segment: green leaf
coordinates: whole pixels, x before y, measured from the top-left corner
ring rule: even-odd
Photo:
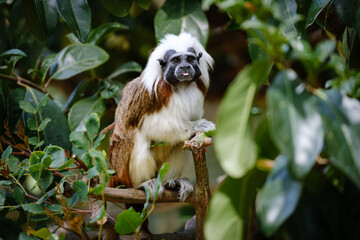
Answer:
[[[101,205],[101,207],[98,212],[96,216],[88,222],[91,224],[94,223],[99,220],[100,220],[104,217],[106,213],[106,209],[105,209],[104,205]]]
[[[109,56],[104,50],[96,46],[89,44],[72,44],[63,49],[57,56],[56,61],[52,67],[50,73],[52,78],[55,79],[62,80],[67,79],[87,70],[95,68],[103,63],[108,60]]]
[[[28,138],[29,144],[35,146],[39,143],[38,137],[36,136]]]
[[[53,63],[57,60],[56,59],[57,54],[55,53],[51,54],[50,54],[43,59],[42,62],[40,70],[41,78],[43,84],[47,75],[48,71]]]
[[[19,105],[19,102],[25,98],[25,94],[26,90],[23,88],[18,88],[11,91],[10,90],[7,100],[7,116],[10,130],[11,129],[15,129],[15,127],[19,120],[22,113],[22,110]]]
[[[319,102],[319,108],[322,114],[322,118],[325,130],[325,138],[327,151],[330,156],[330,163],[343,172],[360,189],[360,108],[360,104],[358,100],[342,95],[337,90],[323,91],[319,90],[315,93],[322,99]]]
[[[131,72],[141,72],[142,70],[142,68],[140,64],[136,62],[132,61],[131,61],[124,64],[119,67],[108,76],[109,79],[111,79],[115,78],[124,73]]]
[[[4,205],[4,204],[6,200],[6,198],[2,192],[0,192],[0,204],[1,206]]]
[[[8,166],[11,173],[15,174],[20,170],[18,166],[19,162],[18,158],[14,157],[16,156],[10,155],[9,158],[6,159],[6,163]]]
[[[20,187],[16,187],[15,189],[14,187],[13,194],[14,198],[17,204],[22,204],[24,202],[25,198],[25,194],[21,188]]]
[[[78,195],[84,203],[88,201],[87,195],[88,193],[88,188],[87,184],[83,181],[82,180],[78,180],[73,182],[73,188],[74,190]]]
[[[88,118],[85,124],[87,132],[87,134],[90,140],[94,140],[97,135],[99,131],[100,125],[100,120],[97,114],[96,113],[92,113]]]
[[[1,54],[0,55],[0,60],[2,60],[13,56],[22,57],[27,57],[27,55],[22,51],[18,49],[11,49],[6,51]]]
[[[290,159],[291,165],[291,170],[297,178],[302,178],[306,176],[312,168],[316,161],[317,156],[322,152],[324,133],[320,114],[317,109],[315,97],[308,92],[305,86],[298,78],[295,72],[288,70],[284,70],[276,75],[273,83],[267,93],[266,100],[269,108],[268,115],[271,136],[274,142],[282,154],[284,154]]]
[[[44,107],[38,114],[38,121],[43,122],[45,118],[49,118],[53,120],[46,125],[48,126],[43,131],[45,143],[46,146],[53,144],[61,147],[67,150],[70,150],[70,146],[69,136],[70,132],[68,124],[63,111],[60,105],[55,101],[51,99],[48,99],[48,103]],[[26,88],[26,94],[25,99],[27,102],[31,102],[34,106],[38,106],[40,99],[45,95],[37,90],[30,88]],[[28,118],[34,118],[34,115],[30,114],[24,114],[24,119],[26,123]]]
[[[66,103],[63,108],[64,109],[69,109],[74,103],[75,102],[84,97],[82,97],[85,92],[90,81],[82,80],[77,84],[77,85],[70,95]]]
[[[5,159],[9,157],[11,154],[13,150],[14,149],[10,146],[8,146],[2,154],[1,157],[1,159]]]
[[[22,207],[24,210],[25,211],[26,211],[33,214],[37,214],[46,213],[46,212],[40,205],[36,204],[23,204]]]
[[[45,118],[41,123],[39,126],[38,131],[40,132],[44,131],[47,126],[50,121],[51,123],[51,119],[49,118]]]
[[[51,211],[57,213],[61,213],[63,212],[62,207],[61,205],[55,204],[50,204],[52,205],[48,205],[47,208]]]
[[[86,0],[56,0],[57,4],[57,8],[59,13],[66,23],[70,29],[81,42],[85,43],[91,28],[91,10]]]
[[[99,172],[96,166],[91,168],[90,168],[87,173],[88,175],[87,174],[88,179],[92,179],[94,177],[98,175],[100,175],[101,172]]]
[[[39,41],[43,41],[52,33],[55,28],[57,23],[57,19],[56,0],[49,0],[45,1],[39,0],[29,0],[25,1],[21,1],[22,5],[21,5],[27,25],[31,31]]]
[[[47,170],[38,170],[40,171],[35,171],[31,172],[31,176],[37,181],[37,184],[41,186],[40,189],[43,189],[45,192],[47,189],[52,183],[54,179],[53,173],[51,171]]]
[[[151,4],[152,1],[150,0],[134,0],[134,2],[142,8],[146,10],[148,10],[150,8]]]
[[[19,105],[22,110],[28,113],[35,113],[36,111],[36,110],[32,104],[23,100],[19,102]]]
[[[37,129],[36,122],[34,118],[31,118],[27,119],[27,127],[29,130],[36,131]]]
[[[251,135],[251,119],[250,117],[252,105],[256,90],[261,83],[266,81],[271,68],[272,64],[266,61],[258,61],[246,67],[240,72],[231,85],[230,85],[220,106],[217,128],[215,135],[215,148],[220,164],[226,173],[235,178],[238,178],[242,176],[250,169],[254,166],[256,157],[256,148]]]
[[[107,23],[102,25],[91,31],[87,40],[87,43],[98,45],[99,44],[111,33],[119,30],[128,29],[128,27],[127,26],[116,22],[111,22],[113,23]]]
[[[228,177],[223,181],[211,199],[208,213],[205,224],[205,236],[207,240],[228,239],[245,239],[241,237],[245,235],[245,233],[250,217],[250,212],[258,190],[265,181],[266,173],[255,169],[246,174],[243,178],[235,179]]]
[[[103,99],[101,98],[94,97],[90,97],[81,100],[75,103],[72,107],[69,112],[68,119],[70,127],[72,131],[85,131],[86,129],[85,124],[87,120],[92,113],[96,113],[100,119],[102,115],[103,115],[106,109],[105,103]]]
[[[99,0],[106,10],[115,16],[119,17],[123,17],[126,16],[131,8],[133,0],[120,0],[122,1],[114,0]]]
[[[81,149],[85,151],[88,151],[90,148],[90,142],[88,138],[86,136],[84,132],[71,132],[70,137],[70,141],[73,143],[76,148]]]
[[[52,236],[52,235],[49,229],[44,227],[45,228],[42,228],[38,230],[36,230],[30,229],[29,232],[31,235],[38,237],[42,239],[55,239]]]
[[[38,104],[36,108],[36,112],[37,112],[43,109],[44,107],[47,103],[49,98],[48,94],[44,94],[46,95],[43,95],[40,99]]]
[[[317,17],[324,8],[327,4],[328,5],[331,0],[313,0],[315,1],[311,1],[311,4],[308,13],[306,21],[306,28],[313,24],[313,23]]]
[[[296,208],[302,192],[302,184],[292,177],[288,169],[289,160],[285,155],[280,155],[275,161],[275,165],[267,179],[266,183],[261,189],[258,195],[256,203],[256,212],[263,233],[268,236],[273,235],[279,228],[292,214]]]
[[[9,180],[0,180],[0,186],[7,186],[12,184],[13,183]]]
[[[45,159],[48,156],[50,156],[52,160],[50,167],[53,168],[58,168],[67,162],[67,157],[65,156],[64,149],[60,147],[56,146],[47,146],[44,151],[45,153],[44,157],[41,159]]]
[[[161,40],[166,34],[171,33],[177,35],[183,32],[188,32],[198,39],[205,47],[209,33],[209,27],[208,22],[206,16],[201,7],[201,3],[199,1],[187,0],[167,0],[161,8],[156,14],[154,22],[155,28],[155,33],[158,40]]]
[[[356,0],[344,0],[338,1],[340,0],[333,0],[333,4],[336,14],[347,27],[354,27],[356,23],[356,15],[359,8],[359,2]]]
[[[69,166],[74,162],[74,159],[72,158],[70,159],[58,168],[58,171],[62,171],[63,170]]]
[[[136,212],[132,207],[120,213],[117,217],[117,221],[114,228],[117,233],[122,234],[129,234],[133,232],[139,227],[143,220],[139,212]]]

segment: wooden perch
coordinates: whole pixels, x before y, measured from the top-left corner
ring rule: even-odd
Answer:
[[[184,201],[194,206],[196,214],[196,239],[200,240],[204,239],[204,223],[210,199],[210,192],[208,172],[206,163],[205,148],[212,144],[212,139],[208,137],[202,132],[198,132],[191,140],[185,141],[184,145],[184,149],[188,149],[192,151],[195,168],[196,179],[196,183],[194,187],[194,191]],[[146,200],[145,192],[144,191],[131,188],[124,189],[106,188],[104,194],[105,200],[108,201],[118,203],[118,202],[132,204],[144,204]],[[177,191],[173,191],[165,190],[161,198],[156,200],[157,203],[174,202],[179,202]],[[169,237],[167,234],[167,239],[176,239],[180,236],[184,237],[183,233],[173,233],[175,238]],[[153,235],[143,239],[158,239],[159,235]],[[96,199],[101,199],[101,196],[91,195],[89,196]],[[184,233],[191,236],[191,233]]]

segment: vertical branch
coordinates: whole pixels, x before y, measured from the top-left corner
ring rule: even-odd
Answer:
[[[191,149],[193,157],[194,162],[196,179],[196,183],[194,189],[194,193],[191,198],[190,203],[194,206],[196,214],[196,240],[204,240],[204,224],[208,208],[210,201],[210,197],[209,176],[207,167],[206,162],[206,151],[205,147],[212,145],[212,139],[205,136],[203,132],[198,132],[195,137],[188,141],[185,141],[184,148],[187,149]]]
[[[195,208],[196,216],[196,240],[204,240],[204,224],[210,200],[210,195],[209,178],[208,171],[206,163],[206,152],[205,148],[193,148],[192,151],[195,168],[196,179],[196,183],[194,191],[194,196],[196,200],[193,204]]]

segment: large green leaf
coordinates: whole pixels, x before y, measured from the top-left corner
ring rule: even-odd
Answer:
[[[85,43],[91,28],[91,10],[86,0],[56,0],[57,4],[57,8],[59,13],[62,17],[70,29],[81,42]]]
[[[136,212],[132,207],[120,213],[117,217],[117,221],[114,228],[117,233],[121,234],[128,234],[134,232],[141,223],[143,219],[142,218],[139,212]]]
[[[119,23],[114,22],[110,23],[107,23],[102,25],[91,31],[86,42],[92,44],[96,44],[96,45],[100,43],[111,33],[115,31],[128,28],[127,26]]]
[[[57,11],[56,0],[45,0],[47,1],[39,0],[27,0],[22,2],[22,8],[25,18],[27,25],[32,33],[41,41],[44,41],[52,32],[55,28],[57,23],[57,15],[58,17]]]
[[[61,148],[57,146],[49,146],[45,148],[45,154],[43,158],[41,159],[45,159],[48,156],[52,157],[51,158],[51,162],[50,167],[53,168],[58,168],[65,164],[67,160],[68,160],[66,156],[65,157],[64,149]]]
[[[156,14],[154,22],[156,36],[158,40],[161,40],[166,34],[171,33],[177,35],[183,32],[189,32],[198,39],[204,45],[206,45],[207,40],[209,33],[209,27],[207,19],[201,7],[201,3],[199,1],[187,0],[167,0],[160,10]]]
[[[302,189],[302,183],[292,177],[288,169],[289,160],[285,155],[280,155],[275,161],[275,166],[268,177],[266,182],[258,194],[256,205],[256,210],[262,232],[268,236],[274,234],[278,229],[295,210],[301,195]]]
[[[86,130],[85,125],[86,122],[89,117],[92,113],[97,113],[97,114],[100,119],[101,117],[104,113],[106,109],[105,103],[103,99],[101,98],[94,97],[90,97],[81,100],[75,103],[70,110],[68,117],[69,124],[72,131],[84,131]]]
[[[277,74],[273,83],[267,93],[267,103],[269,108],[268,115],[270,126],[270,132],[274,142],[277,146],[281,153],[290,158],[292,171],[296,177],[301,178],[305,177],[315,163],[317,157],[322,149],[324,133],[322,125],[321,117],[317,109],[315,97],[308,92],[304,84],[299,81],[295,72],[288,69]]]
[[[314,0],[310,2],[312,3],[311,4],[308,13],[306,21],[306,27],[308,27],[313,24],[313,23],[317,17],[324,8],[327,4],[328,5],[331,0]]]
[[[102,64],[107,61],[109,57],[107,53],[102,49],[96,46],[89,44],[81,44],[79,43],[70,45],[63,49],[56,57],[56,61],[52,67],[50,73],[52,78],[60,80],[66,79],[85,71],[96,67]]]
[[[333,3],[335,11],[337,15],[346,26],[351,27],[355,26],[356,22],[356,20],[355,19],[360,6],[358,0],[334,0]]]
[[[62,110],[61,105],[50,98],[47,103],[44,107],[38,114],[38,118],[39,124],[47,118],[51,119],[47,126],[43,132],[44,135],[45,145],[49,145],[51,144],[59,146],[67,150],[70,150],[70,144],[69,137],[70,131],[65,115]],[[30,103],[36,106],[38,105],[40,100],[44,95],[44,94],[36,90],[31,88],[26,88],[25,101]],[[34,114],[24,114],[24,123],[27,123],[29,118],[34,118]]]
[[[225,239],[242,239],[246,234],[251,208],[259,187],[264,183],[266,174],[258,170],[254,169],[248,173],[242,178],[238,179],[234,179],[230,177],[227,177],[212,197],[211,200],[207,217],[205,224],[205,237],[210,240]]]
[[[353,181],[356,186],[360,189],[360,108],[360,103],[358,100],[342,95],[336,90],[326,91],[317,90],[317,94],[321,99],[319,106],[321,112],[325,130],[326,147],[330,156],[330,162],[342,171]]]
[[[99,0],[101,3],[105,8],[108,11],[112,14],[118,17],[122,17],[126,16],[131,8],[133,0],[120,0],[122,1],[116,0]]]
[[[257,88],[261,83],[266,81],[272,64],[266,61],[258,61],[244,68],[238,75],[228,89],[220,106],[219,117],[217,123],[217,130],[215,136],[215,148],[220,164],[227,174],[235,178],[238,178],[242,176],[250,169],[254,166],[256,157],[256,147],[252,138],[251,131],[251,122],[250,113],[253,101]]]
[[[142,70],[142,68],[140,64],[136,62],[132,61],[131,61],[124,64],[119,67],[108,76],[109,79],[111,79],[115,78],[120,75],[124,73],[131,72],[141,72]]]
[[[6,113],[8,121],[9,127],[11,129],[15,129],[16,124],[17,124],[20,117],[22,111],[19,105],[19,102],[23,100],[25,97],[25,92],[26,92],[24,88],[17,88],[9,92],[6,104],[7,104],[7,111]]]

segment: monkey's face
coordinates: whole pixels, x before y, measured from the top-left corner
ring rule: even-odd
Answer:
[[[168,50],[163,58],[166,60],[158,59],[161,65],[164,73],[164,80],[171,84],[175,84],[179,82],[191,82],[197,80],[201,76],[201,72],[199,66],[199,60],[202,54],[201,52],[197,57],[193,48],[189,48],[187,52],[178,53],[173,50]]]

